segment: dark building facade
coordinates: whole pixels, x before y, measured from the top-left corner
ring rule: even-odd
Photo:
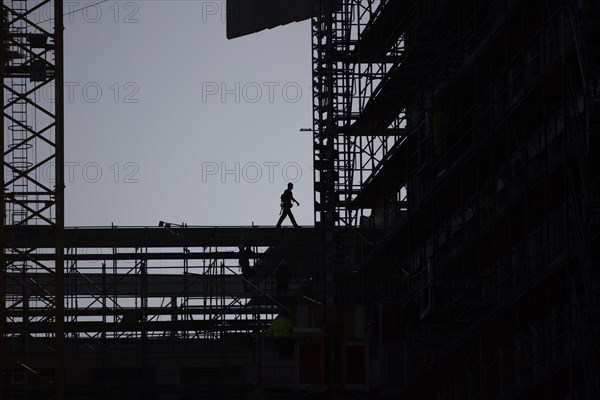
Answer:
[[[586,1],[408,1],[344,2],[341,10],[325,14],[314,26],[316,224],[320,235],[326,298],[332,310],[358,303],[366,309],[368,366],[375,366],[364,380],[370,391],[412,399],[503,399],[526,398],[589,399],[598,397],[598,189],[599,82],[598,4]],[[337,250],[349,245],[336,238],[336,229],[349,226],[358,228],[351,258],[340,257]],[[330,342],[329,361],[335,365],[344,360],[343,351]],[[342,382],[342,374],[331,373],[330,382]],[[330,327],[340,323],[334,312],[330,313]]]

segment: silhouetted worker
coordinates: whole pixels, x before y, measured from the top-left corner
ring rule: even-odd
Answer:
[[[282,310],[276,319],[271,323],[266,332],[267,340],[273,340],[279,351],[279,356],[288,357],[293,355],[293,341],[292,337],[293,329],[293,325],[291,313],[287,310]]]
[[[241,268],[242,276],[244,279],[243,283],[244,285],[244,290],[247,290],[248,283],[247,281],[254,275],[254,271],[250,264],[250,258],[253,256],[254,252],[252,251],[250,246],[244,246],[239,245],[239,264]]]
[[[281,215],[277,224],[277,228],[280,228],[282,223],[286,216],[289,216],[290,220],[294,226],[294,227],[299,228],[299,226],[296,222],[291,210],[294,201],[299,207],[300,204],[294,198],[292,193],[293,185],[292,183],[288,183],[288,187],[283,193],[280,198],[281,200]]]
[[[276,269],[274,274],[276,282],[276,287],[278,294],[287,294],[289,287],[290,276],[290,272],[285,262],[282,262]]]

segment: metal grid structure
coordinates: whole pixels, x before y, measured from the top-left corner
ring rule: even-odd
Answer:
[[[1,365],[0,393],[4,392],[3,384],[19,381],[28,391],[21,391],[20,396],[43,396],[47,398],[64,398],[63,361],[64,327],[63,278],[64,267],[62,235],[64,222],[63,203],[63,140],[62,9],[62,1],[13,1],[2,1],[2,149],[3,153],[2,184],[3,189],[2,210],[2,232],[0,239],[3,245],[2,266],[0,273],[0,343]],[[27,241],[27,232],[20,238],[10,238],[5,235],[7,227],[26,226],[32,231],[42,229],[50,234],[40,238],[42,243],[55,249],[53,258],[42,261],[35,260],[41,242]],[[32,15],[42,7],[49,8],[57,18],[44,22],[34,21]],[[41,94],[54,91],[54,101],[46,101]],[[35,327],[40,324],[48,324],[48,329],[43,333],[38,333]],[[43,316],[31,313],[32,309],[44,309]],[[13,284],[17,289],[9,293],[4,288]],[[43,284],[37,279],[41,276],[51,276]],[[53,178],[51,182],[44,178],[44,172]],[[9,325],[19,325],[17,330],[9,330]]]
[[[116,227],[65,228],[64,320],[65,398],[112,398],[127,394],[133,399],[157,395],[210,397],[227,385],[229,393],[247,394],[261,386],[257,358],[262,354],[260,337],[281,311],[317,302],[312,285],[313,267],[313,230],[309,228],[298,230],[252,227],[197,227],[162,222],[162,226],[141,228]],[[45,307],[31,305],[27,313],[33,321],[21,321],[22,309],[5,309],[4,340],[5,349],[21,344],[19,333],[25,329],[36,338],[53,334],[52,311]],[[6,263],[18,263],[27,258],[32,262],[43,263],[56,258],[55,249],[47,239],[52,236],[51,230],[26,226],[5,226],[4,239],[20,247],[30,242],[40,243],[34,255],[5,254]],[[7,364],[5,376],[5,398],[39,398],[35,384],[14,379]],[[20,294],[19,272],[8,270],[3,290],[7,299]],[[249,261],[253,274],[242,272],[239,247],[242,243],[253,250]],[[46,288],[49,296],[55,295],[52,273],[39,273],[35,277],[37,283]],[[291,272],[282,277],[284,267]]]
[[[372,361],[382,368],[379,376],[367,371],[362,386],[409,398],[595,398],[598,393],[598,309],[598,149],[599,17],[597,4],[586,1],[415,1],[343,1],[340,9],[324,11],[313,23],[315,203],[328,312],[328,360],[333,371],[344,371],[336,325],[336,311],[346,304],[365,305],[375,326],[370,345],[381,349]],[[360,238],[350,245],[361,249],[346,259],[341,257],[335,231],[341,226],[359,227]],[[328,388],[333,397],[347,388],[341,372],[328,376]],[[389,136],[381,136],[381,129],[391,130]]]
[[[351,1],[334,2],[320,1],[320,17],[314,18],[312,25],[313,81],[313,138],[314,160],[315,226],[318,230],[317,246],[323,278],[322,284],[327,336],[326,376],[321,390],[335,397],[335,381],[340,380],[335,368],[339,362],[335,333],[340,322],[335,311],[339,307],[337,277],[341,274],[340,268],[348,269],[351,256],[348,251],[355,241],[341,241],[338,228],[358,227],[362,218],[379,213],[378,217],[384,221],[393,220],[402,210],[406,190],[399,189],[393,194],[379,192],[371,196],[364,196],[366,186],[392,154],[406,141],[405,107],[393,108],[386,106],[391,102],[400,102],[406,98],[408,91],[400,88],[398,79],[389,82],[390,76],[401,76],[401,81],[411,78],[406,74],[393,74],[399,67],[407,62],[404,39],[400,25],[396,35],[381,36],[380,16],[389,23],[389,16],[399,15],[406,6],[405,2]]]
[[[382,165],[406,138],[406,122],[404,109],[381,107],[372,100],[401,103],[409,91],[397,86],[398,82],[391,82],[392,90],[381,90],[400,65],[407,63],[407,54],[404,48],[404,37],[401,32],[397,37],[389,36],[386,41],[381,41],[379,25],[373,23],[380,14],[386,15],[400,13],[404,7],[401,2],[356,1],[342,3],[338,10],[329,2],[322,2],[322,17],[313,21],[313,87],[315,194],[315,221],[319,224],[344,227],[357,227],[361,217],[375,208],[394,208],[398,200],[377,198],[363,200],[359,196],[365,186]],[[402,80],[412,78],[403,70]]]

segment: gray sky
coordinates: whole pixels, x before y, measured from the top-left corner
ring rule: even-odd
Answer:
[[[312,164],[312,141],[311,134],[298,129],[311,127],[311,50],[310,23],[305,21],[230,41],[225,38],[225,1],[109,1],[65,17],[66,144],[65,157],[67,162],[66,225],[156,225],[159,220],[197,225],[274,225],[278,217],[279,197],[289,179],[295,181],[294,195],[302,206],[293,209],[299,224],[308,225],[313,223]],[[78,9],[96,2],[66,2],[67,10]]]

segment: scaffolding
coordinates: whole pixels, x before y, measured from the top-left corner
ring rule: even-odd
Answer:
[[[0,393],[4,396],[6,382],[14,381],[30,388],[30,393],[49,398],[64,398],[63,354],[64,336],[63,278],[64,268],[62,234],[64,222],[63,203],[63,142],[62,1],[27,2],[14,0],[2,2],[2,144],[3,158],[2,179],[3,194],[2,203],[2,226],[0,240],[3,246],[0,280],[0,373]],[[43,227],[50,234],[44,238],[45,244],[54,248],[54,257],[39,263],[30,256],[36,253],[39,243],[28,241],[25,232],[17,244],[5,235],[7,228],[13,226]],[[42,7],[49,7],[55,18],[50,21],[40,22],[33,20],[34,11]],[[51,186],[44,180],[43,171],[47,171],[55,180]],[[50,89],[54,91],[54,101],[50,101],[41,95]],[[47,275],[53,278],[43,283],[36,280],[39,275]],[[36,325],[47,324],[47,329],[42,333],[37,332]],[[31,314],[33,309],[44,309],[44,315]],[[4,288],[11,284],[16,288],[9,294]],[[18,325],[18,329],[11,330],[10,325]]]
[[[598,341],[592,338],[598,331],[598,200],[598,150],[598,8],[592,1],[343,1],[340,9],[325,11],[313,21],[315,212],[329,310],[328,327],[336,326],[335,310],[352,303],[367,307],[375,327],[370,344],[390,355],[371,360],[381,367],[376,388],[408,398],[513,398],[517,397],[592,398],[598,394]],[[330,327],[329,362],[335,371],[345,368],[335,334]],[[359,228],[353,244],[340,243],[335,234],[340,226]],[[345,389],[341,375],[328,377],[330,393]],[[356,248],[349,258],[339,255],[347,247]]]
[[[65,228],[64,316],[65,397],[108,398],[126,393],[140,398],[161,392],[181,396],[210,396],[227,385],[231,394],[251,392],[260,386],[257,359],[261,338],[269,325],[280,312],[316,302],[313,284],[314,264],[312,228],[286,229],[251,227],[201,227],[164,223],[157,227],[109,227]],[[4,329],[5,350],[22,344],[20,333],[25,329],[43,343],[54,328],[48,319],[53,313],[45,307],[31,305],[27,311],[32,322],[22,321],[23,309],[7,308]],[[40,243],[36,251],[28,254],[6,254],[6,262],[16,263],[26,258],[39,264],[56,258],[55,248],[44,244],[49,233],[38,227],[11,226],[5,228],[5,240],[20,246],[30,241]],[[29,395],[35,394],[33,385],[11,378],[5,381],[8,398],[15,398],[20,390]],[[6,272],[5,296],[10,299],[22,292],[14,271]],[[55,278],[49,272],[35,275],[36,284],[47,288],[47,296],[55,295],[51,285]],[[249,264],[253,274],[242,273],[240,246],[252,248]],[[289,275],[282,277],[283,264],[289,269]],[[188,380],[185,385],[172,387],[181,380]]]

